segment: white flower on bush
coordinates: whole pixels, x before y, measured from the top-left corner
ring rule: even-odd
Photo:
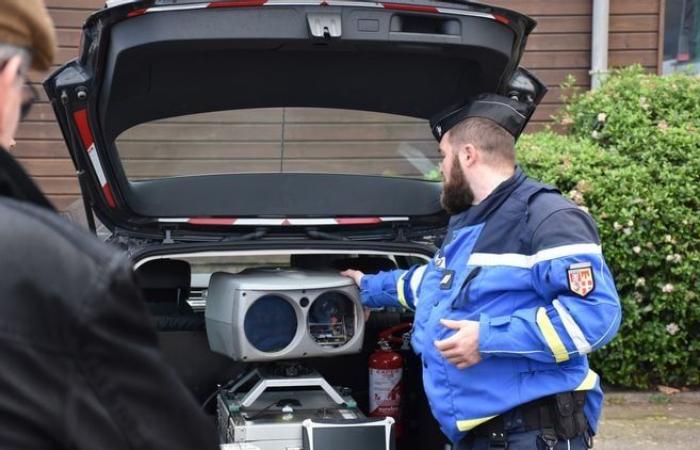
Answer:
[[[613,224],[613,226],[614,230],[619,231],[623,226],[619,223],[616,220]]]
[[[649,107],[646,97],[641,96],[639,102],[640,106],[645,110],[647,110]]]
[[[597,115],[597,121],[601,123],[603,123],[606,121],[607,115],[606,113],[602,112]]]
[[[667,255],[665,259],[666,259],[667,262],[680,263],[682,259],[682,257],[681,255],[676,253],[677,254],[671,254]]]
[[[582,205],[578,206],[578,208],[586,213],[590,214],[590,212],[588,208],[585,206]]]
[[[634,246],[632,249],[635,254],[640,254],[641,250],[641,247],[639,246]]]
[[[628,220],[627,225],[629,227],[633,227],[634,225],[634,224],[633,220]]]
[[[639,277],[635,282],[635,287],[642,287],[646,285],[646,281],[645,278],[641,277]]]
[[[673,336],[674,335],[680,331],[680,327],[675,323],[670,323],[666,325],[666,330],[669,334]]]
[[[594,140],[598,140],[600,136],[599,132],[597,130],[593,130],[591,134],[591,136]]]
[[[584,202],[584,198],[583,193],[577,190],[573,190],[568,193],[569,197],[574,203],[578,205],[582,205]]]
[[[668,234],[664,236],[664,242],[669,243],[675,244],[676,242],[675,238],[672,238],[674,237]]]
[[[663,285],[661,289],[663,293],[672,293],[675,289],[674,285],[670,283],[666,283],[668,284]]]
[[[634,297],[637,303],[641,303],[643,299],[643,295],[639,292],[634,292]]]
[[[626,227],[626,228],[623,229],[623,233],[626,235],[630,235],[632,232],[631,228]]]

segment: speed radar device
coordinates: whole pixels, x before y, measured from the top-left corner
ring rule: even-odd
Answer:
[[[221,442],[234,448],[253,448],[262,450],[309,449],[327,450],[329,440],[354,438],[361,433],[363,441],[373,444],[366,449],[390,449],[388,437],[393,422],[390,418],[380,424],[364,416],[347,388],[332,386],[319,372],[305,366],[301,360],[312,357],[344,355],[361,351],[364,332],[364,315],[357,288],[352,280],[337,273],[277,268],[271,269],[256,268],[237,273],[216,272],[210,279],[205,310],[207,334],[210,348],[237,361],[256,363],[251,370],[219,390],[217,394],[217,422]]]
[[[237,361],[256,362],[274,361],[355,353],[361,350],[364,331],[363,309],[359,297],[359,292],[352,279],[332,273],[277,268],[273,269],[249,269],[237,274],[218,272],[212,275],[209,286],[205,313],[207,334],[210,348]]]

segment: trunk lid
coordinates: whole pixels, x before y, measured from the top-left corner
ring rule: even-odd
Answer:
[[[538,96],[542,86],[517,64],[535,21],[511,11],[471,3],[257,0],[205,2],[173,1],[119,1],[90,17],[84,26],[81,56],[58,70],[44,83],[79,173],[83,194],[102,223],[122,234],[149,235],[172,229],[187,234],[223,235],[242,232],[239,227],[335,227],[345,233],[381,236],[380,229],[395,234],[397,227],[431,230],[446,225],[447,218],[440,205],[441,183],[425,178],[435,178],[436,143],[431,140],[426,119],[481,92]],[[340,117],[331,131],[325,121],[335,114]],[[381,156],[361,160],[364,153]]]

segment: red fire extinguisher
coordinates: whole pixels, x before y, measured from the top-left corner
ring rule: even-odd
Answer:
[[[395,428],[397,439],[401,436],[402,429],[401,418],[401,403],[403,366],[404,362],[403,357],[392,349],[388,341],[381,339],[378,343],[379,347],[369,358],[369,416],[374,417],[392,417],[395,421]]]

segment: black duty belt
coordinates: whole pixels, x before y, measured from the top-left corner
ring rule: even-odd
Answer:
[[[557,394],[535,400],[521,405],[480,425],[472,430],[470,434],[476,437],[487,437],[494,442],[505,441],[507,433],[506,428],[505,417],[521,417],[524,431],[542,430],[550,433],[544,433],[545,439],[550,435],[555,445],[557,439],[571,439],[575,437],[588,434],[588,425],[584,413],[586,391],[576,391]]]

